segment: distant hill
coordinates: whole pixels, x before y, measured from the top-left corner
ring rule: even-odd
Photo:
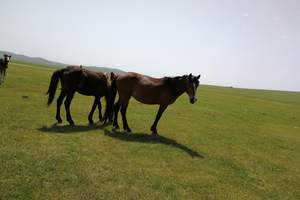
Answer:
[[[0,57],[2,58],[4,54],[8,54],[12,56],[12,59],[10,59],[14,62],[21,62],[27,64],[32,64],[42,66],[54,67],[59,68],[66,67],[68,64],[61,63],[53,61],[50,61],[46,59],[38,57],[32,57],[25,55],[13,53],[14,52],[2,51],[0,49]],[[122,70],[114,68],[101,67],[91,66],[84,66],[84,67],[94,71],[109,72],[113,71],[114,72],[123,72]]]
[[[37,57],[32,57],[24,55],[18,54],[12,52],[4,51],[0,51],[0,55],[2,58],[3,54],[8,54],[12,56],[12,61],[22,62],[30,64],[50,66],[57,67],[64,67],[67,65],[62,63],[50,61],[43,58]]]

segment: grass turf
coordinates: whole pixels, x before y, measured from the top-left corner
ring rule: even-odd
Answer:
[[[132,99],[128,109],[128,120],[133,133],[112,132],[112,126],[88,125],[87,116],[94,98],[76,94],[71,106],[71,110],[76,126],[72,127],[68,126],[64,116],[64,107],[62,106],[63,125],[54,126],[55,106],[46,107],[46,92],[53,69],[12,63],[9,67],[5,83],[0,88],[0,199],[174,199],[300,199],[300,93],[288,92],[239,89],[201,85],[198,91],[198,103],[190,105],[185,94],[166,110],[158,126],[159,136],[151,136],[149,129],[159,107],[140,104]]]

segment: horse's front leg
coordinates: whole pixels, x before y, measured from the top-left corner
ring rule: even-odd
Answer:
[[[154,122],[153,125],[152,125],[150,130],[152,131],[152,134],[156,135],[157,133],[157,126],[158,122],[160,119],[163,113],[167,107],[169,105],[160,105],[159,109]]]
[[[98,105],[98,103],[100,99],[99,97],[95,97],[93,105],[88,117],[89,123],[91,124],[95,123],[93,121],[93,115],[97,105]]]
[[[75,92],[72,92],[68,94],[66,99],[64,103],[66,112],[66,116],[67,120],[68,121],[70,125],[74,125],[74,121],[73,121],[71,116],[70,109],[71,102],[73,98]]]
[[[56,115],[56,119],[58,123],[62,123],[62,121],[60,113],[60,108],[63,101],[66,95],[65,94],[62,90],[58,98],[57,99],[57,104]]]
[[[5,74],[6,70],[7,69],[3,69],[2,71],[1,69],[1,73],[0,84],[3,83],[4,83],[5,76],[6,72]]]
[[[3,83],[6,75],[6,69],[4,69],[3,74]]]
[[[0,85],[2,83],[3,77],[3,72],[4,71],[0,70]]]

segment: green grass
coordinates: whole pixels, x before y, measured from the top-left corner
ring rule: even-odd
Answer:
[[[193,105],[189,104],[187,96],[183,95],[175,104],[170,106],[164,114],[158,126],[160,137],[151,136],[149,131],[158,107],[140,104],[132,99],[128,111],[128,120],[133,133],[112,132],[112,126],[88,126],[87,116],[93,101],[92,98],[76,94],[71,108],[76,127],[67,126],[63,110],[64,123],[58,127],[52,126],[55,121],[55,103],[47,108],[45,95],[49,82],[50,76],[54,69],[16,64],[10,64],[5,84],[0,86],[0,199],[155,199],[300,199],[300,93],[250,90],[208,86],[200,86],[198,93],[198,102]]]

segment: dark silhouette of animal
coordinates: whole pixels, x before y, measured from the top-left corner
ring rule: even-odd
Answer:
[[[60,114],[60,108],[63,101],[66,96],[66,100],[64,102],[66,113],[66,118],[70,125],[74,124],[70,111],[70,105],[74,95],[76,91],[77,92],[83,95],[91,96],[95,97],[93,105],[91,110],[88,116],[88,120],[91,125],[93,122],[93,114],[97,106],[99,111],[99,120],[102,121],[103,119],[101,112],[101,105],[100,98],[104,96],[106,101],[106,105],[104,117],[104,124],[107,120],[112,121],[113,103],[111,93],[109,78],[111,78],[108,75],[101,72],[95,72],[82,68],[82,66],[68,66],[68,67],[61,69],[55,71],[52,75],[48,91],[47,90],[48,98],[48,106],[51,104],[54,98],[57,86],[60,79],[61,85],[61,91],[59,96],[57,100],[56,121],[61,124],[62,120]],[[112,73],[110,75],[112,79],[115,74]]]
[[[146,104],[159,104],[159,109],[154,122],[151,127],[152,134],[157,134],[157,124],[166,108],[171,104],[173,104],[179,96],[180,96],[185,92],[187,93],[192,104],[196,102],[196,92],[199,85],[199,80],[200,76],[193,76],[192,74],[181,76],[174,77],[154,78],[144,75],[136,73],[130,72],[116,75],[112,85],[112,90],[116,90],[119,94],[119,98],[114,107],[114,120],[113,125],[115,128],[119,128],[118,121],[118,113],[121,108],[122,122],[123,120],[123,127],[125,131],[132,132],[128,125],[126,114],[127,109],[129,101],[132,95],[137,101]]]
[[[10,62],[11,56],[6,54],[4,54],[4,60],[2,57],[0,60],[0,83],[1,85],[4,81],[5,75],[6,75],[6,71],[8,67],[8,63]]]

